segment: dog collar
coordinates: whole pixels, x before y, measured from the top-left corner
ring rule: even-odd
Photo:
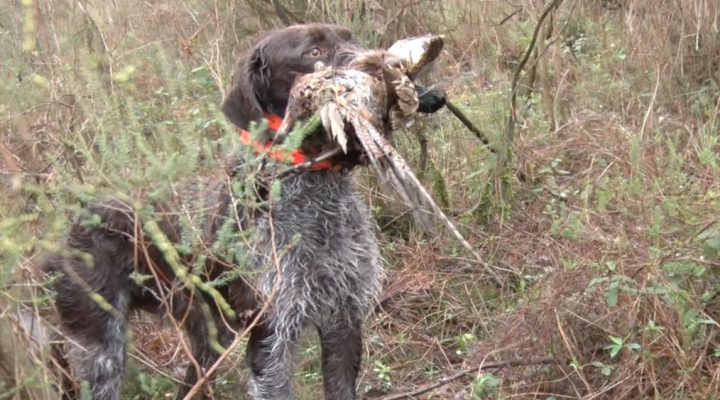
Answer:
[[[255,154],[266,154],[272,159],[279,162],[297,165],[301,165],[312,159],[299,149],[290,150],[279,148],[272,148],[274,143],[272,138],[264,142],[254,140],[251,133],[245,129],[239,128],[241,142],[245,145],[252,147]],[[283,118],[278,115],[266,113],[262,116],[267,120],[268,126],[268,130],[274,135],[282,124]],[[309,168],[312,170],[327,170],[333,168],[334,164],[328,160],[312,162]]]

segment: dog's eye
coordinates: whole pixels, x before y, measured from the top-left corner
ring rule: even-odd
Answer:
[[[311,57],[316,58],[320,57],[322,54],[322,50],[316,47],[311,50],[309,54],[310,54]]]

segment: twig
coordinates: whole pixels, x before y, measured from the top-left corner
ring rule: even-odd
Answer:
[[[485,146],[487,146],[492,153],[497,152],[494,148],[489,145],[489,141],[486,136],[486,135],[481,132],[467,117],[455,104],[447,100],[445,105],[447,109],[463,123]]]
[[[511,18],[517,14],[521,11],[522,11],[522,7],[518,7],[517,9],[505,17],[499,22],[490,26],[494,27],[498,27],[501,26],[511,19]]]
[[[148,356],[144,354],[140,351],[136,349],[136,350],[140,355],[129,353],[128,356],[141,363],[146,367],[151,369],[155,373],[177,384],[184,384],[184,381],[180,379],[175,377],[159,368],[159,367],[152,362],[148,360]]]
[[[713,219],[708,222],[702,225],[702,227],[697,230],[683,242],[686,245],[699,236],[704,232],[720,221],[717,219]]]
[[[571,356],[575,359],[580,358],[576,356],[577,349],[574,343],[572,343],[567,335],[564,330],[559,316],[556,309],[554,312],[556,319],[558,330],[562,339],[566,349]],[[575,371],[585,386],[588,393],[592,395],[597,393],[585,376],[581,368],[576,368]]]
[[[271,2],[275,10],[276,14],[285,26],[288,26],[299,23],[305,22],[299,18],[292,13],[278,0],[272,0]]]
[[[513,75],[511,90],[510,107],[510,115],[508,119],[507,134],[508,143],[512,143],[514,136],[514,130],[516,118],[516,102],[518,86],[521,71],[524,69],[536,45],[537,39],[542,26],[545,19],[554,8],[558,7],[563,0],[553,0],[545,9],[541,15],[534,30],[533,35],[523,56],[516,68]]]
[[[231,354],[233,350],[240,342],[243,338],[247,337],[254,328],[263,322],[262,320],[273,305],[281,284],[282,279],[280,259],[277,250],[276,235],[274,227],[272,208],[272,204],[270,202],[268,216],[268,224],[270,231],[270,238],[272,249],[272,257],[274,266],[276,270],[274,282],[269,294],[265,297],[263,306],[241,333],[236,332],[235,338],[227,348],[218,358],[213,365],[208,368],[202,375],[198,374],[198,379],[182,400],[191,400],[202,388],[205,384],[213,375],[217,369],[227,357]],[[269,201],[272,202],[272,196]]]
[[[413,391],[386,396],[381,398],[381,400],[390,400],[411,399],[431,391],[461,378],[467,375],[480,371],[492,369],[499,369],[518,366],[541,365],[556,364],[557,360],[553,358],[546,358],[537,360],[526,360],[520,359],[508,360],[496,362],[484,363],[479,366],[475,366],[467,368],[447,377],[441,379],[431,384],[423,386]]]
[[[640,140],[641,144],[644,141],[645,133],[649,118],[653,110],[659,86],[662,73],[659,66],[656,66],[657,74],[656,81],[651,99],[643,118],[642,124],[640,130]]]
[[[552,0],[550,4],[545,8],[538,21],[535,27],[532,37],[524,54],[514,71],[511,87],[510,104],[510,110],[507,120],[507,124],[505,136],[505,142],[502,148],[503,151],[499,152],[495,166],[495,186],[497,191],[502,193],[503,181],[503,174],[507,165],[509,164],[511,155],[510,149],[514,141],[515,132],[515,128],[517,117],[516,109],[518,85],[521,73],[524,69],[529,59],[535,48],[539,33],[543,25],[545,19],[553,9],[559,6],[563,0]]]
[[[213,375],[217,369],[222,363],[233,351],[243,338],[247,337],[252,330],[261,323],[267,312],[271,307],[279,289],[281,276],[279,273],[268,296],[267,296],[263,305],[251,321],[242,332],[237,332],[234,339],[226,349],[209,368],[201,374],[198,374],[198,379],[182,400],[191,400],[202,388],[205,384]],[[276,252],[275,235],[272,229],[273,223],[270,219],[271,239],[272,243],[275,268],[278,270],[280,269],[279,259]]]

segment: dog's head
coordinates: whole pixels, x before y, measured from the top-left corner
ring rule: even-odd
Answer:
[[[351,32],[339,26],[320,24],[294,25],[272,32],[259,41],[252,49],[239,60],[237,70],[233,76],[230,89],[222,105],[222,110],[229,120],[240,127],[247,128],[250,122],[260,120],[265,112],[276,114],[282,116],[285,112],[290,90],[297,76],[313,72],[319,64],[338,66],[347,64],[359,48],[353,40]]]

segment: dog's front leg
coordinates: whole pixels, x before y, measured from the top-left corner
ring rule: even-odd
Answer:
[[[253,376],[249,384],[251,397],[256,400],[291,400],[295,398],[292,389],[292,357],[294,346],[297,340],[297,332],[293,332],[292,337],[283,337],[263,323],[254,328],[250,336],[247,349],[247,359]]]
[[[342,400],[352,400],[356,398],[355,390],[356,382],[360,367],[362,352],[362,321],[343,321],[328,328],[319,330],[322,353],[322,365],[325,399]]]

